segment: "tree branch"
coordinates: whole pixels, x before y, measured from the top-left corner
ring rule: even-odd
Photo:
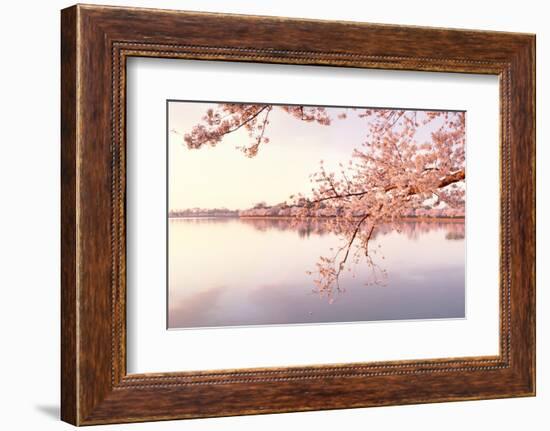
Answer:
[[[454,173],[448,175],[440,179],[440,180],[436,187],[439,188],[443,188],[451,184],[461,181],[465,179],[465,171],[466,170],[462,169]],[[309,201],[309,203],[314,204],[329,200],[340,199],[345,198],[362,196],[372,192],[374,190],[368,190],[364,191],[350,193],[346,193],[333,196],[327,196],[317,199]],[[398,188],[398,186],[394,184],[387,186],[382,190],[386,193],[393,190]],[[407,195],[414,195],[420,192],[415,186],[409,188]]]
[[[263,105],[263,107],[259,109],[259,110],[249,117],[247,118],[235,127],[226,131],[226,132],[221,133],[221,136],[224,136],[230,133],[232,133],[238,130],[245,125],[256,118],[258,115],[267,109],[271,109],[272,105]],[[197,143],[196,144],[197,148],[208,142],[208,138],[204,140]]]
[[[257,145],[260,145],[261,141],[262,140],[264,135],[267,122],[269,115],[272,109],[273,108],[269,105],[265,105],[270,107],[267,110],[262,126],[262,132],[257,141]]]

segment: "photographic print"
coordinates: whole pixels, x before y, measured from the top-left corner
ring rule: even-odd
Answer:
[[[465,317],[465,124],[466,112],[408,108],[354,107],[168,100],[167,105],[167,162],[168,170],[167,237],[168,329],[408,320],[417,319],[452,319]]]

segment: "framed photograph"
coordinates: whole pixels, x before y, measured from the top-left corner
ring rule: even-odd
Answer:
[[[62,383],[61,416],[67,423],[82,425],[528,396],[535,395],[535,35],[96,6],[78,5],[62,10],[62,153]]]

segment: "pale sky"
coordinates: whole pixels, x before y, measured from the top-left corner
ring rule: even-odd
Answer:
[[[326,126],[303,122],[277,109],[272,110],[269,118],[270,122],[265,134],[271,141],[266,144],[261,144],[258,154],[250,159],[235,147],[249,144],[251,140],[244,128],[229,134],[215,147],[204,146],[199,149],[188,149],[183,142],[183,135],[191,130],[193,126],[199,123],[206,110],[217,105],[209,103],[170,101],[168,110],[169,180],[169,209],[210,208],[247,209],[262,201],[270,205],[289,200],[290,195],[300,193],[309,194],[311,187],[309,175],[319,170],[319,160],[323,160],[327,171],[338,171],[338,162],[347,163],[354,148],[358,148],[365,139],[366,127],[365,119],[358,118],[357,113],[348,109],[348,119],[337,119],[337,115],[342,112],[343,108],[326,108],[333,120],[332,125]],[[169,132],[175,129],[179,134]]]

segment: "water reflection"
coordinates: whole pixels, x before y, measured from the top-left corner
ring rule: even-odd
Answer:
[[[362,321],[464,317],[464,220],[418,221],[411,220],[377,226],[368,247],[374,251],[372,258],[379,270],[385,272],[384,283],[372,283],[373,267],[360,263],[340,277],[338,292],[327,301],[319,297],[319,290],[307,272],[313,269],[320,256],[341,245],[338,228],[331,219],[294,220],[281,218],[199,218],[195,219],[169,219],[169,324],[170,328]]]
[[[330,233],[340,234],[339,226],[343,221],[331,218],[315,218],[297,219],[281,217],[243,217],[239,218],[233,217],[200,217],[190,218],[171,218],[169,223],[201,224],[199,225],[231,223],[238,222],[263,232],[270,230],[278,230],[282,231],[293,230],[301,237],[307,237],[313,234],[321,236]],[[393,231],[401,232],[409,238],[414,239],[420,234],[436,230],[443,229],[449,235],[449,239],[464,239],[465,229],[464,220],[451,218],[447,219],[441,219],[434,220],[424,219],[417,220],[406,219],[396,222],[383,224],[376,227],[373,236],[380,234],[386,234]]]

